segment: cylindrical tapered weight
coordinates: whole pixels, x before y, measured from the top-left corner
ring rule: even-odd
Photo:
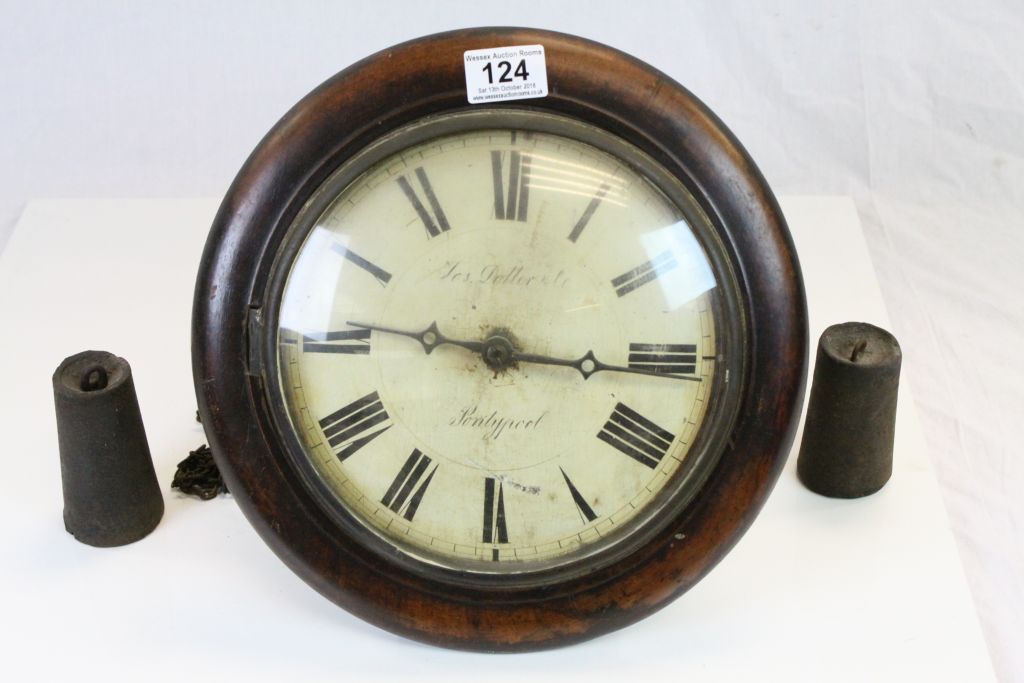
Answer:
[[[798,460],[798,475],[806,487],[822,495],[838,498],[856,498],[872,494],[882,488],[891,476],[897,400],[902,354],[897,340],[887,331],[866,323],[850,322],[828,327],[820,337],[807,415]]]
[[[124,359],[103,351],[86,351],[65,359],[54,373],[53,380],[63,487],[65,528],[78,540],[89,545],[104,547],[124,545],[141,539],[156,527],[163,515],[164,503],[155,474],[129,365]]]

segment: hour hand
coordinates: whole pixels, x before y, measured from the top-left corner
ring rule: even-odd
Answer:
[[[702,378],[658,372],[652,370],[607,364],[602,362],[590,351],[580,358],[574,359],[559,358],[520,351],[504,336],[496,334],[483,341],[458,340],[446,337],[439,330],[435,321],[422,331],[404,330],[366,323],[346,321],[349,326],[409,337],[418,341],[423,347],[426,354],[430,354],[435,348],[443,344],[455,345],[475,353],[480,353],[486,365],[497,373],[516,366],[519,362],[568,367],[574,368],[586,379],[598,372],[618,372],[700,382]]]
[[[426,329],[419,331],[404,330],[366,323],[351,321],[345,321],[348,326],[404,336],[417,340],[423,347],[426,354],[430,354],[435,348],[443,344],[448,344],[458,346],[474,352],[482,352],[484,347],[482,342],[452,339],[445,336],[439,331],[436,321],[431,323]]]

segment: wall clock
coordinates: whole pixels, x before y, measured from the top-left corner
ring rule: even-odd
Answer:
[[[200,409],[219,467],[247,517],[280,558],[322,594],[371,623],[400,634],[443,646],[494,651],[522,651],[572,643],[628,625],[662,607],[694,585],[723,557],[754,519],[782,468],[798,417],[806,370],[806,313],[799,266],[782,214],[763,178],[739,143],[706,107],[662,73],[620,52],[577,37],[526,29],[475,29],[429,36],[380,52],[337,74],[296,105],[260,143],[235,180],[211,229],[196,286],[192,359]]]

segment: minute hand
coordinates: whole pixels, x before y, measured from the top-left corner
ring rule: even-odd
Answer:
[[[599,371],[621,372],[658,377],[700,382],[702,378],[658,372],[652,370],[607,364],[598,360],[591,350],[576,360],[558,358],[519,351],[505,337],[495,336],[483,341],[474,341],[449,338],[441,333],[435,321],[422,331],[403,330],[379,325],[350,321],[346,322],[350,326],[409,337],[419,342],[423,347],[426,354],[430,354],[436,347],[445,344],[455,345],[481,354],[486,364],[495,369],[503,369],[517,362],[551,365],[574,368],[586,379]]]
[[[540,355],[515,351],[513,356],[516,361],[523,362],[571,367],[579,371],[585,380],[600,371],[620,372],[699,382],[703,380],[699,377],[694,377],[683,375],[664,373],[646,369],[606,364],[597,359],[593,351],[589,351],[583,356],[575,360],[563,359]]]

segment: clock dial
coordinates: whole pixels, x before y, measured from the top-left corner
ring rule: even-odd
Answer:
[[[280,391],[300,447],[300,459],[331,501],[376,535],[411,556],[442,566],[481,572],[530,571],[598,553],[658,516],[691,470],[692,447],[719,392],[720,281],[700,239],[702,213],[669,198],[634,161],[629,162],[568,134],[514,129],[476,129],[428,138],[382,156],[354,178],[325,183],[318,205],[307,218],[290,263],[277,317]]]

